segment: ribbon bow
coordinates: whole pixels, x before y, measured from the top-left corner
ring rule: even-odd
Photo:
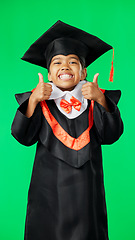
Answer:
[[[62,99],[60,103],[60,107],[67,113],[70,113],[72,109],[72,105],[77,111],[80,111],[81,107],[81,102],[72,96],[70,100],[71,103],[70,103],[67,101],[63,99]]]

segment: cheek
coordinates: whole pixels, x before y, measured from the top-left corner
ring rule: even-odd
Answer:
[[[52,75],[50,71],[49,70],[48,76],[48,80],[51,81],[52,79]]]
[[[55,76],[56,74],[56,70],[54,68],[53,71],[50,67],[50,70],[48,74],[49,77],[51,78]]]
[[[82,67],[80,66],[78,70],[79,75],[81,78],[82,74]]]
[[[76,75],[76,76],[81,77],[82,73],[82,69],[79,67],[78,67],[74,69],[74,71]]]
[[[80,70],[79,72],[79,76],[81,79],[82,75],[82,70]]]

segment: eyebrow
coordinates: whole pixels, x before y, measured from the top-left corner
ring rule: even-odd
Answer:
[[[56,60],[60,60],[62,58],[60,57],[56,57],[58,58],[54,58],[52,61],[52,62]],[[75,59],[79,61],[80,60],[76,57],[71,57],[68,59]]]

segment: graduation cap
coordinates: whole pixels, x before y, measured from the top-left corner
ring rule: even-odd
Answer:
[[[106,43],[97,37],[86,32],[82,30],[67,24],[59,20],[50,28],[39,38],[32,44],[21,59],[23,60],[31,63],[48,69],[52,58],[55,56],[60,54],[65,55],[73,54],[77,55],[84,64],[86,68],[87,67],[98,58],[102,55],[109,50],[114,48],[112,46]],[[112,60],[112,64],[109,81],[113,81],[113,59]],[[114,59],[114,49],[113,51],[113,57]]]

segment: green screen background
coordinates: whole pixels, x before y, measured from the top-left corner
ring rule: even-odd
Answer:
[[[38,71],[44,75],[44,80],[47,81],[47,73],[45,69],[20,60],[24,53],[33,42],[38,38],[53,24],[58,20],[60,20],[89,32],[90,33],[97,36],[114,47],[114,66],[115,70],[113,83],[108,82],[112,56],[112,49],[101,57],[88,68],[88,80],[92,81],[95,73],[99,72],[99,87],[106,89],[119,89],[123,92],[118,105],[120,109],[122,118],[124,122],[124,133],[120,139],[112,145],[103,146],[103,156],[104,178],[108,216],[109,234],[110,240],[131,240],[135,239],[135,171],[134,122],[135,117],[134,104],[134,99],[135,95],[134,91],[135,83],[134,69],[135,61],[135,30],[134,26],[135,1],[122,1],[118,0],[110,1],[95,1],[81,0],[75,1],[71,0],[67,1],[31,1],[33,0],[19,2],[18,0],[8,1],[0,4],[0,20],[1,24],[0,51],[0,74],[1,78],[0,95],[1,101],[0,133],[1,137],[0,150],[0,240],[23,240],[28,189],[30,181],[36,146],[26,147],[18,143],[11,135],[11,125],[18,105],[14,97],[14,93],[19,93],[31,90],[38,84]]]

